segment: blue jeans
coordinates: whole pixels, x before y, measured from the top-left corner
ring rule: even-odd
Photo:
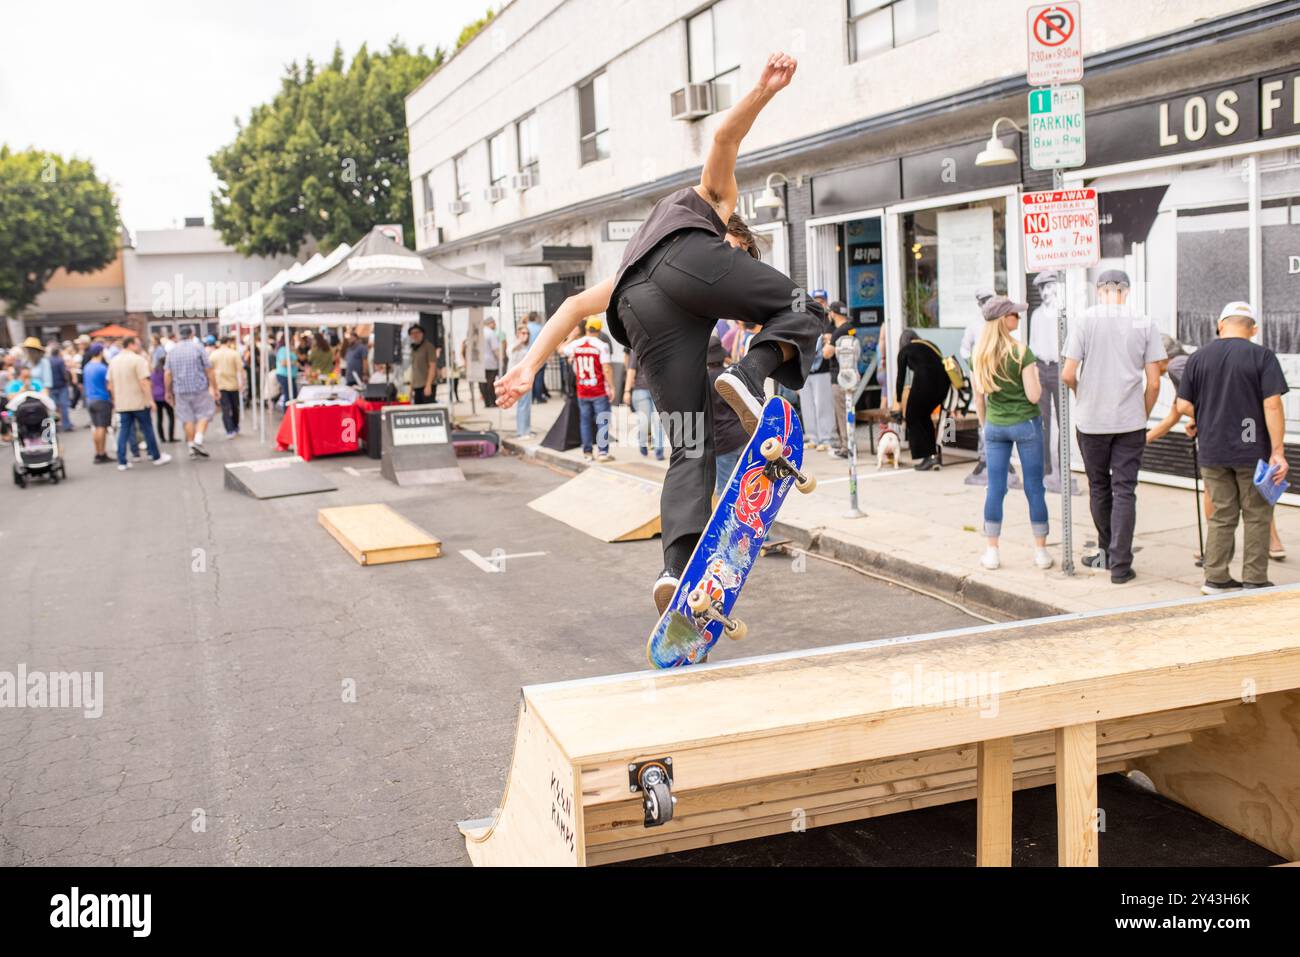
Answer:
[[[117,461],[119,465],[127,464],[126,450],[129,442],[134,443],[135,430],[137,425],[144,436],[149,457],[156,461],[160,455],[156,441],[152,423],[148,409],[129,411],[119,411],[120,420],[117,441]]]
[[[741,449],[726,453],[720,453],[715,456],[716,474],[714,494],[721,496],[725,490],[728,482],[743,450],[743,445]]]
[[[65,386],[52,388],[51,396],[59,412],[59,428],[64,431],[72,431],[74,427],[71,416],[70,395],[69,387]]]
[[[531,432],[531,406],[534,396],[530,390],[518,398],[516,405],[516,433],[519,438]]]
[[[652,433],[655,452],[663,452],[663,429],[649,389],[634,388],[632,392],[632,406],[637,422],[637,433],[639,448],[644,450],[648,447],[650,435]]]
[[[1012,447],[1016,447],[1020,460],[1024,489],[1028,501],[1032,534],[1036,537],[1044,537],[1048,534],[1049,518],[1044,489],[1044,455],[1042,421],[1039,415],[1032,419],[1010,426],[1005,426],[986,423],[983,430],[988,472],[988,485],[984,510],[984,530],[987,537],[1000,537],[1003,517],[1003,503],[1007,489]]]
[[[603,395],[591,398],[579,398],[581,439],[584,453],[591,453],[594,443],[602,454],[608,452],[608,425],[610,413],[610,403],[607,396]]]

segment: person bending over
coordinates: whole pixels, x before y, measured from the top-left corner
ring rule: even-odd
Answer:
[[[728,111],[713,138],[698,185],[681,188],[658,201],[628,245],[616,274],[567,299],[547,322],[522,363],[495,384],[500,403],[507,409],[528,389],[547,358],[585,316],[606,311],[609,330],[616,340],[635,351],[639,368],[665,421],[672,452],[661,498],[664,568],[652,590],[661,614],[709,518],[715,469],[706,362],[710,336],[718,319],[733,319],[759,326],[746,357],[719,376],[713,386],[739,416],[748,435],[756,428],[765,399],[764,382],[768,377],[792,389],[801,388],[826,318],[822,307],[781,272],[751,257],[726,236],[738,197],[735,165],[741,142],[766,104],[791,81],[798,65],[793,58],[777,52],[767,59],[757,85]]]

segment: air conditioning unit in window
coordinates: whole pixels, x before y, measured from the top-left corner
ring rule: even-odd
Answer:
[[[442,230],[436,226],[434,215],[432,211],[426,211],[420,215],[418,225],[423,238],[421,247],[430,247],[440,245],[442,241]]]
[[[692,83],[672,93],[670,98],[672,119],[686,121],[700,118],[714,113],[714,91],[711,83]]]
[[[470,205],[467,201],[456,200],[449,203],[447,208],[452,215],[460,215],[469,211]]]
[[[503,186],[490,186],[484,191],[485,199],[489,202],[496,202],[505,198],[507,194],[507,189]]]
[[[539,184],[539,174],[532,172],[522,172],[512,176],[511,183],[514,189],[518,191],[523,191],[531,188]]]

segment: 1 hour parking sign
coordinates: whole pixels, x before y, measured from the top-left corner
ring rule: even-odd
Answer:
[[[1087,268],[1099,262],[1099,221],[1096,189],[1075,189],[1024,193],[1021,197],[1022,229],[1024,240],[1024,267],[1027,272],[1038,272],[1072,268]]]
[[[1063,0],[1054,4],[1030,7],[1027,14],[1028,59],[1027,78],[1030,86],[1046,86],[1055,83],[1073,82],[1082,79],[1083,69],[1081,16],[1079,0]]]
[[[1084,104],[1084,89],[1079,84],[1030,91],[1028,100],[1030,167],[1036,170],[1073,168],[1083,166],[1086,161]]]

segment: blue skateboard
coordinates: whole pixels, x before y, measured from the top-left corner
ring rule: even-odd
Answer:
[[[724,632],[731,639],[742,639],[748,630],[742,621],[731,617],[732,608],[758,556],[769,529],[792,485],[808,493],[816,486],[813,477],[802,472],[803,435],[799,419],[786,399],[775,397],[767,400],[759,425],[743,449],[734,472],[682,574],[681,581],[663,615],[659,619],[647,642],[647,657],[651,665],[662,669],[699,663]]]

